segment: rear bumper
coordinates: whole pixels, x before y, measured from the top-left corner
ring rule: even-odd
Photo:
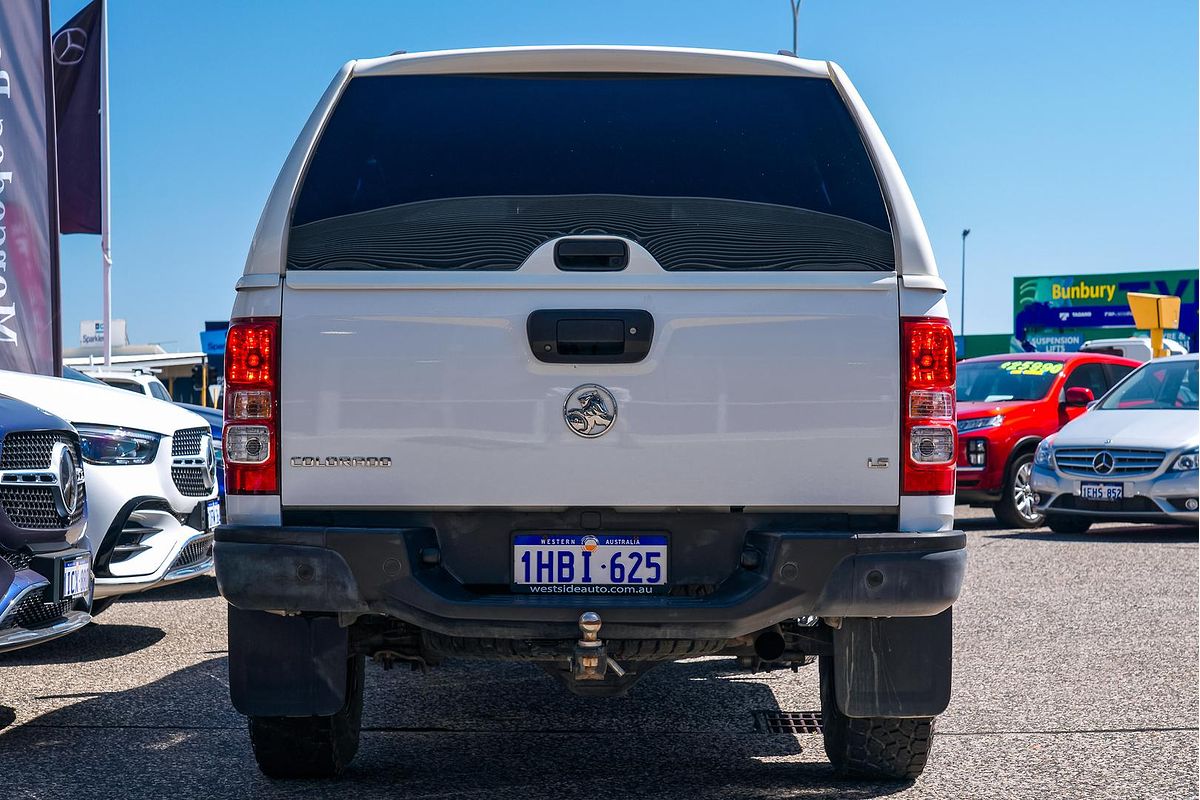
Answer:
[[[585,609],[602,613],[606,635],[615,638],[731,638],[751,633],[791,618],[812,615],[827,617],[918,617],[935,615],[950,607],[959,595],[966,567],[965,535],[960,531],[927,533],[749,532],[744,543],[762,556],[753,568],[738,567],[704,596],[660,596],[532,595],[474,591],[455,580],[445,568],[422,556],[437,539],[429,528],[378,529],[223,525],[216,530],[215,569],[221,594],[235,607],[245,610],[386,615],[429,630],[455,636],[512,638],[529,637],[562,638],[578,636],[577,617]]]

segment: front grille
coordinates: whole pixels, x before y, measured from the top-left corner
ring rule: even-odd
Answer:
[[[172,438],[172,456],[182,456],[199,454],[201,448],[201,442],[204,436],[210,434],[210,427],[177,430]]]
[[[70,610],[73,600],[67,599],[53,603],[44,602],[46,587],[40,587],[25,595],[4,621],[2,628],[36,628],[53,623],[61,618]]]
[[[70,446],[79,464],[79,453],[76,439],[70,433],[55,431],[42,432],[14,432],[6,435],[0,448],[0,471],[35,469],[47,469],[50,465],[52,447],[57,442],[63,442]]]
[[[1061,472],[1068,474],[1102,478],[1131,476],[1151,473],[1161,465],[1166,452],[1159,450],[1132,448],[1089,448],[1065,447],[1054,449],[1054,457]],[[1109,472],[1097,472],[1094,465],[1097,458],[1102,452],[1111,455],[1113,467]]]
[[[203,440],[210,435],[210,428],[179,429],[172,438],[172,456],[183,460],[184,464],[173,464],[171,471],[176,488],[185,496],[207,496],[212,492],[211,488],[205,486],[207,466],[187,464],[189,460],[196,461],[185,457],[200,455]]]
[[[1051,509],[1124,513],[1161,513],[1161,509],[1151,500],[1145,497],[1134,497],[1111,501],[1091,500],[1072,495],[1063,495],[1051,505]]]
[[[185,496],[207,496],[213,490],[205,487],[204,477],[206,468],[202,467],[185,467],[173,466],[171,470],[173,480],[177,489]]]
[[[68,526],[70,520],[58,514],[54,496],[55,489],[47,486],[16,486],[0,485],[0,504],[14,526],[25,529],[49,529],[64,528]]]
[[[0,558],[9,564],[13,570],[18,572],[27,568],[33,559],[32,554],[12,551],[0,548]]]
[[[39,480],[28,475],[20,476],[10,475],[4,484],[0,486],[0,504],[14,526],[25,529],[50,529],[65,528],[81,519],[84,512],[84,483],[79,483],[77,487],[79,494],[75,513],[69,518],[59,514],[55,500],[56,487],[44,484],[46,480],[53,481],[53,477],[43,474]],[[62,442],[70,448],[77,466],[83,464],[77,438],[71,433],[60,431],[21,431],[6,434],[0,447],[0,472],[23,470],[53,470],[58,466],[50,464],[55,443]]]
[[[189,542],[181,551],[169,568],[168,572],[196,565],[212,558],[213,548],[213,537],[206,537]]]

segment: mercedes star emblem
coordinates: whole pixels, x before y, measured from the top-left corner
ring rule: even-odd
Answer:
[[[72,517],[77,509],[79,499],[79,488],[75,460],[69,445],[62,442],[57,442],[53,445],[51,462],[56,480],[56,487],[58,491],[59,509],[63,516]]]
[[[58,33],[53,40],[53,47],[54,59],[58,64],[66,66],[77,64],[84,58],[88,40],[87,32],[80,28],[68,28]]]
[[[1104,475],[1108,474],[1113,470],[1115,463],[1113,456],[1107,451],[1102,451],[1094,457],[1092,464],[1093,469],[1097,474]]]

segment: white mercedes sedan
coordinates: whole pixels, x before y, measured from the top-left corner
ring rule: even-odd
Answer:
[[[1200,478],[1197,471],[1200,440],[1200,356],[1193,354],[1150,361],[1128,375],[1087,412],[1041,442],[1036,452],[1031,484],[1038,497],[1038,505],[1052,531],[1079,534],[1096,521],[1173,522],[1196,525],[1200,518]]]

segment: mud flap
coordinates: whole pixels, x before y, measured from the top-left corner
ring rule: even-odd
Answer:
[[[259,611],[246,611],[230,606],[228,617],[230,695],[234,706],[240,713],[251,716],[328,716],[340,711],[345,704],[349,651],[348,630],[339,626],[336,617],[286,617]]]
[[[940,714],[948,705],[951,689],[952,657],[952,608],[937,615],[928,617],[864,618],[845,618],[833,636],[836,698],[841,711],[849,717],[930,717]]]

